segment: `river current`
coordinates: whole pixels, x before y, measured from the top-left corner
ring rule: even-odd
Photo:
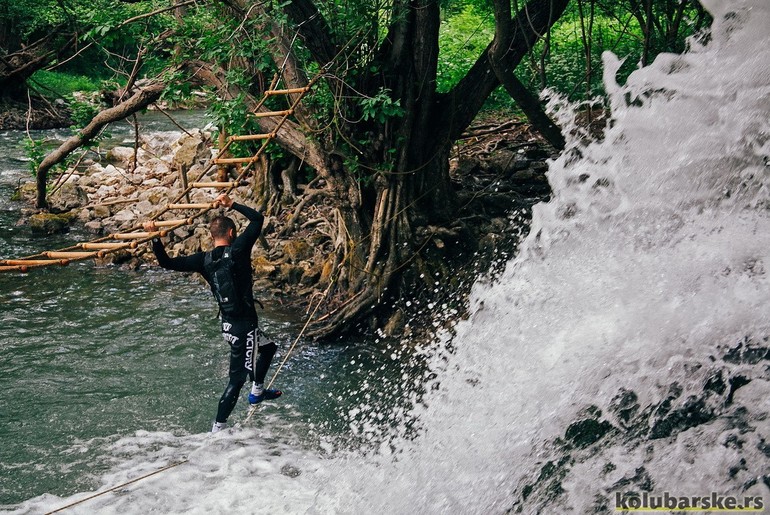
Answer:
[[[227,347],[220,335],[216,308],[207,287],[191,278],[145,265],[135,270],[86,262],[63,267],[38,269],[28,274],[0,274],[0,477],[0,509],[42,495],[65,496],[99,487],[102,475],[134,454],[118,449],[124,438],[140,435],[172,439],[204,433],[210,429],[218,400],[227,381]],[[276,428],[304,425],[297,437],[317,447],[319,432],[347,433],[346,415],[350,403],[357,404],[362,382],[373,370],[402,360],[389,346],[356,341],[320,346],[300,340],[275,385],[287,392],[280,402],[272,403],[250,421],[251,428],[264,425],[263,416]],[[27,255],[93,238],[78,230],[59,236],[34,236],[27,227],[17,225],[24,203],[9,200],[16,186],[30,177],[22,144],[24,132],[8,131],[0,135],[0,255],[5,258]],[[271,379],[302,327],[301,314],[281,310],[279,303],[265,300],[265,310],[260,312],[260,327],[280,345],[267,379]],[[176,131],[176,127],[159,113],[149,112],[141,117],[143,132]],[[207,122],[201,112],[176,112],[173,117],[185,128],[202,128]],[[108,145],[132,145],[130,126],[112,127]],[[67,131],[32,131],[32,137],[54,143],[68,136]],[[245,418],[245,389],[230,422],[241,423]]]

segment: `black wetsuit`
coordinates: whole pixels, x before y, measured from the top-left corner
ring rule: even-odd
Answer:
[[[268,341],[259,328],[253,295],[253,284],[251,260],[251,250],[261,232],[264,216],[255,209],[233,202],[232,209],[244,215],[250,222],[246,228],[231,244],[234,267],[235,284],[238,291],[236,315],[221,315],[223,337],[230,346],[229,382],[219,402],[216,421],[225,422],[235,406],[241,389],[248,378],[258,384],[262,384],[276,349],[276,344]],[[190,255],[173,258],[169,257],[159,239],[153,239],[153,250],[161,267],[177,271],[200,273],[211,286],[211,279],[205,267],[206,259],[206,252],[200,252]],[[212,259],[220,259],[226,247],[220,246],[212,250]]]

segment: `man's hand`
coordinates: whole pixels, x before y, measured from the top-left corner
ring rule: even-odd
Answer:
[[[150,232],[154,232],[158,231],[158,229],[154,221],[150,220],[151,221],[145,221],[142,226],[145,231]]]
[[[228,195],[223,193],[218,196],[215,201],[217,204],[223,206],[228,209],[232,207],[233,201]]]

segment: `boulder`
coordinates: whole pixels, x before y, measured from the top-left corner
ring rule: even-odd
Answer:
[[[86,193],[77,183],[77,181],[67,181],[48,198],[50,209],[55,212],[65,212],[88,204],[88,197]]]
[[[176,147],[173,150],[172,163],[175,168],[183,170],[187,170],[195,164],[205,160],[210,156],[210,153],[206,139],[199,131],[194,131],[189,134],[183,134],[176,143]]]
[[[129,168],[133,161],[134,155],[134,149],[129,147],[123,147],[119,146],[111,149],[106,153],[105,159],[111,163],[117,164],[124,168]]]
[[[301,279],[304,272],[304,269],[300,266],[286,263],[280,266],[280,273],[281,279],[285,282],[290,285],[294,285],[299,284]]]
[[[23,200],[28,201],[34,201],[36,197],[36,186],[35,182],[26,182],[18,187],[14,193],[11,199],[17,201]]]
[[[29,222],[31,230],[36,233],[48,235],[67,232],[72,218],[69,214],[41,213],[30,215]]]
[[[306,260],[312,257],[315,249],[306,241],[301,239],[295,239],[285,243],[283,246],[284,253],[292,263],[297,263],[303,260]]]

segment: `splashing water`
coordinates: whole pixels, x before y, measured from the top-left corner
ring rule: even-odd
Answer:
[[[653,64],[632,74],[625,85],[615,84],[616,57],[605,55],[605,81],[611,96],[612,120],[602,142],[585,145],[575,142],[549,169],[553,200],[534,209],[531,233],[495,284],[478,283],[472,295],[472,316],[437,344],[430,359],[436,378],[411,414],[393,419],[396,434],[412,421],[420,428],[416,437],[399,439],[373,454],[305,449],[294,435],[271,433],[269,417],[259,427],[221,435],[196,435],[183,440],[164,434],[143,433],[115,442],[115,454],[129,458],[103,479],[109,487],[185,455],[190,462],[122,492],[95,500],[74,511],[108,513],[158,511],[205,513],[231,511],[292,513],[498,513],[512,509],[527,513],[612,513],[615,492],[640,491],[704,496],[712,493],[761,496],[770,505],[770,374],[768,364],[770,280],[770,5],[764,0],[726,2],[703,1],[716,19],[707,43],[694,42],[686,55],[660,55]],[[21,510],[60,506],[64,500],[46,496],[27,502]]]

